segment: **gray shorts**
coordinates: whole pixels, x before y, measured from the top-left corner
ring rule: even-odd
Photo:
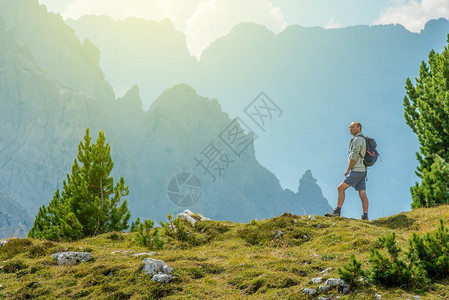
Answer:
[[[355,188],[356,191],[366,190],[366,172],[361,172],[353,171],[351,170],[348,175],[343,182]]]

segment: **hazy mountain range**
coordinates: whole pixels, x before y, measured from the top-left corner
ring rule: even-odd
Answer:
[[[426,59],[430,50],[441,51],[446,43],[449,21],[444,19],[430,21],[420,33],[412,33],[400,25],[358,26],[336,29],[310,28],[290,26],[276,36],[263,26],[251,23],[240,23],[228,34],[212,43],[197,61],[189,55],[183,34],[176,31],[168,20],[157,22],[134,19],[115,21],[107,17],[85,16],[78,20],[66,20],[81,39],[88,38],[97,45],[101,53],[100,64],[107,78],[119,94],[136,83],[141,90],[143,107],[147,108],[165,87],[182,82],[190,84],[201,94],[219,99],[222,108],[232,117],[241,117],[258,136],[255,146],[257,160],[275,174],[283,187],[294,189],[297,183],[297,177],[307,169],[312,169],[319,180],[325,196],[333,206],[336,202],[336,187],[342,179],[346,164],[347,149],[350,137],[347,125],[352,121],[361,121],[365,135],[376,137],[383,160],[369,170],[367,190],[371,202],[370,213],[373,218],[411,209],[409,188],[417,179],[414,173],[416,165],[415,153],[418,149],[417,138],[404,123],[402,102],[405,92],[404,85],[407,77],[413,78],[417,75],[421,61]],[[281,116],[270,121],[264,131],[252,123],[245,113],[245,109],[262,90],[284,111]],[[350,190],[343,212],[346,216],[359,217],[361,209],[357,194]]]
[[[36,0],[2,1],[0,5],[0,121],[2,131],[0,142],[0,181],[8,195],[1,198],[9,203],[8,213],[16,215],[16,219],[8,225],[12,228],[20,223],[28,227],[31,222],[24,209],[33,217],[41,205],[48,203],[69,172],[86,127],[90,127],[93,133],[103,129],[110,144],[115,164],[114,175],[123,176],[130,187],[129,204],[133,218],[139,217],[163,220],[169,213],[176,214],[184,209],[186,205],[175,205],[168,196],[173,178],[182,179],[183,173],[194,174],[201,184],[201,196],[190,208],[211,218],[244,221],[274,216],[286,211],[299,214],[321,214],[331,209],[310,171],[304,171],[297,192],[282,188],[276,176],[256,161],[254,145],[250,142],[237,156],[228,149],[228,165],[213,178],[199,167],[196,160],[204,154],[204,149],[212,144],[222,150],[230,145],[225,145],[224,130],[236,122],[222,109],[219,101],[201,96],[188,84],[181,84],[165,90],[152,104],[148,111],[142,110],[139,88],[134,85],[123,97],[116,99],[112,87],[107,81],[99,65],[100,52],[89,39],[81,43],[71,28],[67,26],[59,16],[47,12]],[[244,139],[252,138],[252,134],[245,132],[238,136]],[[240,124],[234,129],[241,131]],[[183,189],[180,194],[190,192]]]
[[[174,30],[169,20],[155,22],[132,19],[114,22],[111,18],[90,16],[64,22],[60,16],[49,13],[35,0],[13,1],[0,0],[0,122],[2,130],[0,137],[0,181],[3,185],[11,217],[23,208],[32,216],[42,204],[48,203],[70,169],[86,127],[90,127],[93,133],[103,129],[112,148],[116,176],[123,176],[130,187],[129,204],[133,217],[164,219],[167,214],[180,212],[184,207],[173,203],[177,198],[168,196],[175,180],[201,183],[201,198],[189,208],[211,218],[243,221],[274,216],[286,211],[298,214],[321,214],[331,209],[325,197],[334,205],[337,185],[343,179],[349,139],[348,124],[354,120],[362,121],[364,133],[377,139],[383,159],[368,172],[368,192],[371,218],[410,209],[409,187],[415,182],[417,140],[403,121],[402,101],[406,76],[414,77],[430,49],[441,50],[446,43],[449,22],[444,19],[429,22],[420,34],[412,33],[400,26],[358,26],[331,30],[290,26],[276,36],[260,24],[240,23],[230,33],[211,44],[198,61],[188,53],[183,34]],[[212,169],[215,179],[201,167],[200,160],[212,149],[221,150],[219,159],[222,169]],[[343,215],[359,217],[361,208],[355,192],[349,191]],[[227,143],[237,130],[244,141],[255,139],[237,154]],[[30,224],[30,216],[9,222]],[[188,174],[194,174],[199,182],[192,181]],[[235,117],[239,118],[239,125],[235,126]],[[309,168],[318,179],[319,187]],[[188,193],[184,188],[179,194]]]

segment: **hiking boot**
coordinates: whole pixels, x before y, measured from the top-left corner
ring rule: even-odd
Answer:
[[[337,211],[337,209],[333,209],[335,210],[331,213],[326,213],[325,216],[328,217],[340,217],[340,212]]]
[[[364,220],[369,221],[368,217],[363,215],[361,215],[361,220]]]

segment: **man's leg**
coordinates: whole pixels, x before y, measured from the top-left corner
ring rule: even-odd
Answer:
[[[368,199],[365,190],[360,190],[359,192],[359,196],[361,200],[362,204],[363,213],[366,214],[368,213],[368,209],[369,205]]]
[[[341,182],[338,187],[337,189],[338,191],[337,206],[333,212],[331,213],[326,213],[325,216],[330,217],[336,217],[340,216],[341,210],[341,208],[344,202],[345,198],[345,190],[351,186],[345,183],[346,182]]]
[[[342,207],[345,200],[345,190],[350,187],[350,185],[344,182],[341,182],[337,188],[338,192],[337,205],[337,207],[341,208]]]

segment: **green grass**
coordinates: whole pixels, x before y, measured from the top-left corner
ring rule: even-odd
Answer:
[[[186,241],[167,240],[164,250],[157,250],[153,258],[161,259],[174,269],[176,278],[167,285],[151,281],[151,277],[141,271],[144,256],[136,257],[131,254],[153,251],[136,245],[134,238],[135,233],[110,233],[69,243],[63,243],[29,239],[11,239],[0,251],[0,299],[211,299],[215,298],[232,299],[308,299],[301,292],[304,287],[318,288],[319,284],[310,283],[312,278],[319,277],[322,270],[332,268],[324,278],[338,277],[338,268],[349,262],[352,254],[368,268],[369,248],[375,245],[377,239],[389,232],[396,232],[398,242],[404,249],[413,232],[424,233],[436,230],[440,219],[449,220],[449,206],[442,206],[435,208],[419,209],[370,222],[343,218],[329,218],[317,216],[313,221],[307,217],[287,214],[271,219],[255,221],[246,224],[210,221],[198,221],[194,227],[185,226],[189,233]],[[373,299],[376,293],[382,294],[382,299],[407,299],[419,294],[422,299],[449,299],[449,281],[434,282],[426,291],[405,290],[398,288],[385,288],[379,285],[367,285],[352,289],[350,293],[343,295],[336,288],[321,296],[345,299]],[[61,251],[86,251],[94,254],[95,260],[72,266],[59,266],[49,255]]]

